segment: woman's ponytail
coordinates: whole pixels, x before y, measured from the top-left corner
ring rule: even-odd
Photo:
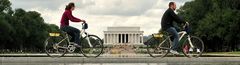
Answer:
[[[65,10],[69,10],[73,7],[75,7],[75,4],[72,2],[71,2],[67,5],[66,6]]]

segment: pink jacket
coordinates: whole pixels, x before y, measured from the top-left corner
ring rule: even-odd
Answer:
[[[68,10],[64,10],[66,11],[63,13],[60,23],[62,24],[60,25],[61,27],[65,26],[69,26],[69,20],[71,20],[73,22],[81,22],[81,19],[77,18],[72,15],[72,11]]]

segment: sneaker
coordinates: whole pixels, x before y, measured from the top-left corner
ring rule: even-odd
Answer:
[[[197,53],[200,53],[200,49],[197,49]]]
[[[179,53],[178,52],[174,50],[170,50],[171,53],[174,54],[179,55]]]
[[[193,49],[191,48],[188,50],[191,52],[193,52]]]

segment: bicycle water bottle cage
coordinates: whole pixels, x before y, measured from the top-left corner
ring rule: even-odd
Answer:
[[[87,23],[83,23],[82,25],[82,29],[88,29],[88,24]]]

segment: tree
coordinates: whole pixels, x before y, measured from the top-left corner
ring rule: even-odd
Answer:
[[[0,12],[11,10],[11,6],[10,8],[11,4],[9,0],[0,0]]]
[[[12,4],[8,1],[10,0],[0,0],[0,36],[1,34],[0,39],[1,43],[0,44],[0,50],[8,49],[12,52],[20,51],[29,52],[39,52],[43,51],[43,48],[44,42],[47,37],[49,31],[59,31],[59,27],[53,24],[48,24],[44,23],[44,19],[41,16],[41,14],[35,11],[26,11],[23,9],[16,9],[13,11],[10,6]],[[3,50],[2,52],[4,52]]]
[[[238,0],[196,0],[188,2],[178,10],[178,15],[181,15],[185,17],[187,21],[189,21],[192,26],[192,34],[196,35],[200,37],[204,40],[207,50],[208,51],[232,51],[237,49],[237,43],[239,42],[240,36],[237,32],[240,32],[239,26],[240,20],[239,22],[240,15],[239,17],[240,12],[239,9],[240,1]]]

